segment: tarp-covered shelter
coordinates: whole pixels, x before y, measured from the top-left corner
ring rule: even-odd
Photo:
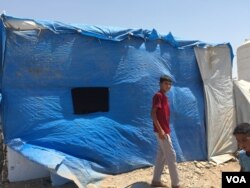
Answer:
[[[250,73],[249,75],[250,67],[250,40],[246,40],[244,43],[237,48],[237,66],[238,76],[238,80],[244,80],[250,82]]]
[[[238,76],[238,80],[235,80],[234,85],[235,91],[235,95],[237,114],[237,123],[250,123],[250,40],[246,40],[243,44],[238,47],[237,52],[237,60]]]
[[[250,82],[244,81],[246,80],[237,80],[234,82],[235,90],[236,107],[237,115],[237,124],[244,123],[250,123]],[[250,61],[249,62],[250,64]]]
[[[232,96],[233,92],[232,87],[231,70],[232,54],[230,44],[211,45],[197,41],[177,40],[171,34],[161,35],[156,30],[130,29],[125,29],[110,27],[100,27],[88,25],[70,25],[57,22],[41,21],[15,18],[1,15],[5,33],[2,43],[4,47],[1,80],[1,91],[3,96],[1,112],[3,120],[3,129],[5,142],[7,146],[31,161],[42,166],[50,172],[74,181],[80,187],[84,187],[87,183],[95,181],[101,178],[106,174],[117,174],[153,164],[156,143],[152,129],[152,122],[150,118],[151,100],[153,95],[158,89],[159,76],[166,73],[173,78],[174,84],[168,95],[171,109],[171,118],[172,138],[178,161],[205,160],[214,156],[233,152],[235,148],[235,143],[231,135],[232,130],[235,125],[235,115]],[[75,111],[73,91],[78,88],[85,89],[101,89],[106,94],[96,96],[102,98],[107,106],[100,112],[79,114]],[[93,112],[87,108],[87,103],[85,99],[84,112]],[[93,106],[98,106],[95,101],[92,101]]]

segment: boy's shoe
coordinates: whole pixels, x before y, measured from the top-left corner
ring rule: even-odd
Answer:
[[[167,185],[161,182],[152,181],[151,186],[154,187],[169,187]]]

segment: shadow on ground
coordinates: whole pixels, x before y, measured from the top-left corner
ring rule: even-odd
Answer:
[[[135,183],[134,183],[124,188],[153,188],[150,186],[152,185],[147,182],[137,182]],[[167,188],[169,188],[168,186]]]
[[[151,185],[149,183],[145,182],[138,182],[134,183],[124,188],[151,188]]]

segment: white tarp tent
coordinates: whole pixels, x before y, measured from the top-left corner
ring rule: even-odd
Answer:
[[[248,82],[243,80],[239,80],[234,82],[234,86],[236,104],[237,118],[237,123],[250,123],[250,82]]]
[[[240,46],[237,50],[237,61],[238,75],[238,79],[240,80],[244,80],[250,82],[250,72],[249,74],[250,68],[250,40],[248,40]]]
[[[230,48],[226,45],[219,46],[203,48],[196,47],[195,52],[201,74],[204,84],[204,89],[206,101],[206,119],[207,135],[208,159],[216,160],[215,156],[219,156],[223,154],[235,152],[237,147],[235,139],[232,133],[236,123],[234,100],[233,86],[232,75],[232,65]]]

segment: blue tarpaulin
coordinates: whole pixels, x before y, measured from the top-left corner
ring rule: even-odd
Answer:
[[[5,38],[2,43],[5,47],[1,78],[2,82],[1,90],[3,97],[1,114],[3,118],[3,128],[5,141],[7,145],[27,158],[45,167],[63,177],[73,180],[79,187],[101,178],[105,174],[117,174],[153,164],[157,145],[150,116],[152,97],[159,88],[159,77],[163,74],[168,74],[173,78],[174,82],[172,89],[168,94],[171,108],[171,120],[172,138],[178,161],[201,160],[207,159],[205,125],[205,114],[203,86],[194,51],[194,47],[202,43],[195,41],[176,40],[171,33],[164,35],[159,34],[156,30],[130,29],[124,29],[109,27],[101,27],[86,25],[68,25],[57,22],[39,21],[13,18],[2,15],[5,32]],[[103,112],[81,115],[74,115],[71,93],[73,87],[109,87],[109,112]]]

